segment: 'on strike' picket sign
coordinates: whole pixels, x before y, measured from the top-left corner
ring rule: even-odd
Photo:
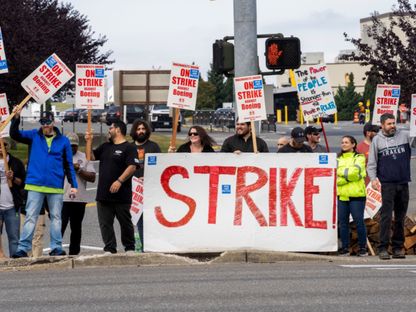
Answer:
[[[8,73],[8,67],[5,53],[3,39],[1,29],[0,27],[0,74],[7,73]]]
[[[261,75],[254,76],[250,76],[240,77],[234,78],[236,100],[238,115],[239,122],[258,121],[267,119],[264,95],[263,81]]]
[[[325,65],[321,64],[322,65],[310,66],[306,69],[298,70],[294,71],[299,101],[302,106],[303,114],[306,120],[309,120],[324,115],[336,114],[337,110],[329,80],[328,70]]]
[[[105,65],[89,64],[76,64],[76,94],[75,101],[77,109],[78,108],[103,109],[105,100]]]
[[[198,85],[200,72],[198,66],[174,63],[172,65],[168,98],[167,105],[169,107],[190,110],[194,111],[196,106],[196,101],[197,97]]]
[[[0,122],[2,123],[6,120],[9,115],[9,111],[7,97],[5,93],[0,93]],[[4,138],[9,136],[10,122],[6,127],[0,134],[0,137]]]
[[[75,76],[56,54],[53,54],[44,62],[21,83],[22,87],[39,103],[42,104],[47,100],[57,91],[70,79]]]
[[[144,236],[146,237],[145,250],[157,252],[193,252],[253,249],[276,251],[337,251],[336,190],[336,154],[298,154],[295,158],[289,154],[246,154],[238,155],[221,153],[209,154],[190,154],[146,154],[146,167],[144,181]]]
[[[392,85],[378,84],[376,89],[375,102],[374,106],[372,124],[380,125],[380,118],[384,113],[388,113],[393,114],[397,119],[397,113],[400,96],[400,85]]]

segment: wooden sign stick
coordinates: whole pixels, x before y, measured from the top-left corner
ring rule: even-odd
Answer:
[[[258,153],[257,143],[256,136],[255,123],[254,121],[250,121],[251,125],[251,131],[253,143],[253,149],[254,153]]]
[[[91,159],[91,152],[92,146],[91,129],[92,127],[91,122],[92,124],[91,117],[91,110],[92,109],[88,108],[88,112],[87,119],[88,123],[87,124],[87,132],[90,134],[89,137],[86,142],[86,158],[89,162]]]
[[[178,108],[174,108],[173,111],[174,117],[174,121],[172,127],[172,135],[171,139],[170,144],[171,147],[176,148],[176,144],[177,126],[178,126],[180,110]]]
[[[15,108],[17,111],[20,111],[26,103],[30,100],[31,96],[32,95],[27,95],[22,101],[21,103],[14,108],[13,112],[10,113],[10,114],[4,121],[0,126],[0,132],[2,132],[7,125],[12,119],[16,113],[14,112]]]

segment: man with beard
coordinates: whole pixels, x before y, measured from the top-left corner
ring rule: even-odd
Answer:
[[[382,193],[382,205],[380,209],[381,218],[380,223],[380,243],[378,249],[380,259],[385,260],[391,259],[388,250],[391,237],[391,243],[393,258],[405,258],[405,254],[403,249],[404,239],[404,221],[408,207],[409,197],[409,192],[408,183],[411,181],[410,176],[411,147],[414,147],[415,140],[411,139],[408,131],[396,131],[396,120],[394,115],[386,113],[380,117],[381,125],[381,131],[373,139],[371,144],[367,170],[370,177],[372,187]],[[391,232],[392,215],[394,211],[394,224],[392,237]]]
[[[304,143],[306,139],[305,133],[303,129],[300,127],[296,127],[292,129],[291,134],[291,138],[288,144],[285,145],[278,150],[278,153],[312,153],[312,151],[311,147],[305,144]]]
[[[94,150],[91,154],[92,158],[100,161],[99,168],[99,177],[96,196],[98,217],[101,233],[103,239],[105,252],[114,254],[117,253],[117,247],[116,238],[113,225],[115,216],[118,219],[121,230],[121,241],[127,254],[134,254],[135,244],[133,224],[131,220],[130,209],[132,197],[132,193],[131,176],[135,173],[137,163],[135,147],[125,139],[127,129],[124,122],[117,120],[109,127],[109,142],[104,143]],[[92,139],[91,133],[86,132],[85,140]]]
[[[251,134],[251,122],[237,122],[236,127],[236,134],[228,138],[224,141],[220,152],[226,152],[239,154],[243,152],[254,152],[253,144],[253,140]],[[268,147],[266,143],[262,138],[256,137],[257,146],[258,152],[269,152]]]
[[[156,142],[149,140],[151,133],[151,129],[148,123],[144,120],[136,119],[133,124],[131,130],[130,134],[134,142],[133,142],[137,150],[138,164],[135,171],[134,176],[139,178],[143,178],[144,174],[145,154],[148,153],[161,153],[160,147]],[[143,213],[138,221],[137,226],[140,238],[142,249],[144,245],[143,224]]]

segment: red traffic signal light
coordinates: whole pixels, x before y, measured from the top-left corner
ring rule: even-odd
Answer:
[[[266,60],[266,67],[273,70],[290,69],[296,69],[300,67],[301,63],[301,59],[300,40],[295,37],[285,37],[283,38],[273,37],[267,39],[265,44],[266,48],[265,54]]]

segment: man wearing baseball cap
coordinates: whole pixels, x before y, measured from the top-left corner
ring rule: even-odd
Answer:
[[[66,136],[69,140],[71,146],[73,157],[73,165],[76,172],[76,177],[78,186],[78,190],[76,194],[71,193],[71,186],[68,181],[68,179],[65,180],[64,189],[64,199],[62,211],[62,237],[64,234],[68,223],[70,223],[71,235],[70,233],[69,255],[77,255],[80,253],[80,249],[82,232],[82,223],[85,213],[85,208],[88,201],[87,192],[86,190],[87,182],[94,183],[96,176],[96,172],[91,162],[86,159],[86,154],[78,150],[79,142],[79,138],[77,134],[71,132],[66,134]]]
[[[304,143],[306,140],[305,134],[304,130],[300,127],[296,127],[292,129],[291,134],[291,138],[289,142],[289,143],[282,147],[278,150],[278,153],[311,153],[312,149]]]
[[[13,257],[18,258],[27,257],[32,248],[32,240],[37,220],[45,198],[48,204],[50,219],[50,238],[51,256],[60,256],[66,254],[62,248],[61,219],[61,213],[63,201],[64,188],[64,180],[66,175],[71,187],[71,193],[76,194],[78,185],[76,180],[72,157],[71,147],[68,138],[62,135],[57,127],[54,127],[54,117],[52,112],[42,111],[40,117],[40,128],[29,130],[19,130],[20,118],[20,111],[15,107],[14,112],[15,114],[10,127],[10,137],[16,141],[29,145],[29,154],[25,188],[28,192],[26,206],[26,216],[17,250]]]
[[[314,153],[327,153],[327,151],[325,147],[320,144],[319,145],[320,139],[320,133],[322,132],[322,128],[317,128],[313,126],[307,126],[305,129],[305,134],[307,141],[307,143]]]

